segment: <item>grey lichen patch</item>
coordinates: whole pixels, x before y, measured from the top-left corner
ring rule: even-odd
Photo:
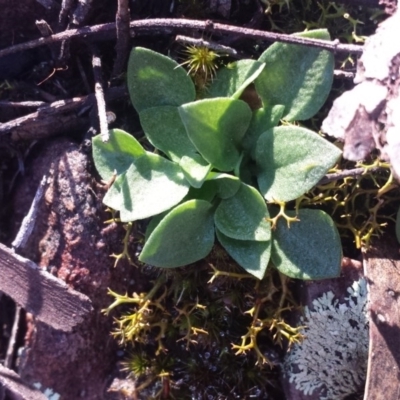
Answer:
[[[366,375],[368,355],[368,323],[366,314],[367,308],[367,289],[365,279],[360,279],[347,289],[348,295],[343,303],[339,303],[332,292],[324,293],[320,298],[313,300],[313,310],[305,307],[305,315],[301,320],[301,325],[306,326],[305,333],[306,338],[303,343],[295,346],[287,355],[284,362],[284,373],[295,387],[306,395],[318,394],[319,399],[334,400],[343,399],[350,394],[354,393],[364,385]]]

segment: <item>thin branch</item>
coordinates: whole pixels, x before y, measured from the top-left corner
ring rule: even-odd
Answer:
[[[130,19],[129,0],[118,0],[118,7],[116,17],[117,42],[116,45],[116,57],[113,68],[112,74],[112,78],[116,78],[124,72],[126,68],[126,63],[128,56],[129,52],[130,38]]]
[[[106,105],[103,88],[102,81],[102,75],[101,60],[98,54],[98,50],[92,45],[92,63],[95,85],[95,96],[97,104],[97,108],[99,120],[100,130],[101,137],[103,142],[108,142],[109,138],[108,124],[106,110]]]
[[[72,8],[74,4],[74,0],[62,0],[61,7],[59,14],[58,21],[58,27],[60,30],[65,28],[68,24],[69,15],[72,13]]]
[[[94,93],[86,96],[57,101],[40,108],[34,112],[7,122],[0,124],[0,136],[11,133],[13,140],[29,140],[49,137],[75,128],[80,125],[79,121],[85,118],[82,116],[92,107],[96,99]],[[109,102],[128,97],[127,86],[121,86],[108,89],[105,94],[106,101]]]
[[[14,318],[11,334],[8,342],[6,355],[4,363],[5,368],[12,368],[12,366],[15,350],[17,338],[19,323],[20,325],[21,311],[21,307],[17,304],[15,309],[15,313]]]
[[[362,54],[363,46],[348,44],[340,44],[338,40],[332,41],[304,38],[296,36],[263,31],[206,21],[179,19],[148,19],[133,21],[130,24],[131,36],[144,35],[162,35],[175,33],[181,31],[204,31],[228,35],[239,34],[244,37],[273,42],[282,42],[320,48],[336,53],[345,53]],[[102,39],[112,39],[116,37],[116,23],[105,24],[68,30],[45,38],[41,38],[9,47],[0,51],[0,57],[10,54],[65,40],[79,37],[98,40]]]
[[[361,168],[356,168],[348,170],[344,170],[336,173],[327,174],[321,179],[317,185],[321,185],[326,184],[330,182],[342,179],[349,177],[355,178],[364,174],[368,171],[369,172],[376,172],[379,170],[386,170],[386,168],[378,167],[369,168],[368,170],[364,168],[360,167]]]
[[[72,22],[75,26],[79,26],[83,25],[88,18],[92,6],[93,0],[78,0],[78,4],[72,16]]]
[[[15,239],[12,243],[12,248],[17,251],[20,248],[24,248],[26,243],[30,236],[33,230],[35,223],[37,214],[39,207],[40,202],[43,196],[46,183],[46,176],[44,175],[35,194],[34,198],[32,202],[29,210],[27,214],[24,218],[22,222],[21,226]]]
[[[48,37],[52,35],[53,33],[52,29],[46,21],[42,19],[43,20],[36,20],[35,24],[38,29],[43,37]]]
[[[198,38],[194,38],[181,35],[177,35],[175,39],[177,42],[188,45],[197,46],[201,46],[218,52],[227,54],[233,57],[237,57],[238,54],[236,50],[230,47],[218,44],[218,43],[207,41],[203,39]]]
[[[49,103],[41,101],[24,101],[20,102],[6,101],[0,101],[0,107],[22,108],[37,108],[49,105]]]
[[[62,0],[61,5],[61,9],[59,13],[58,23],[57,30],[58,33],[63,31],[68,28],[70,17],[72,14],[72,9],[74,5],[74,0]],[[61,42],[58,53],[57,60],[57,64],[62,65],[70,56],[70,43],[66,40]]]
[[[48,37],[52,35],[53,35],[53,31],[50,26],[45,20],[41,19],[42,20],[38,20],[35,22],[36,26],[43,37]],[[49,44],[48,47],[50,50],[52,57],[52,59],[56,62],[57,62],[58,54],[58,49],[59,45]]]

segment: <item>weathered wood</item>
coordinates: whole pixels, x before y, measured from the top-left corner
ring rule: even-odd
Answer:
[[[155,18],[153,19],[135,20],[130,22],[130,33],[132,37],[140,35],[162,35],[192,31],[206,31],[218,34],[231,35],[239,35],[243,37],[272,42],[279,42],[297,44],[324,49],[337,53],[346,53],[361,54],[363,47],[359,45],[349,44],[342,44],[338,40],[330,41],[300,37],[288,34],[284,34],[240,27],[238,26],[215,23],[209,20],[205,21],[200,20],[182,19]],[[116,36],[116,23],[107,23],[102,25],[88,26],[77,29],[72,29],[44,38],[36,39],[0,50],[0,58],[4,56],[49,44],[80,37],[90,41],[97,40],[114,39]]]
[[[13,140],[28,140],[39,139],[77,130],[81,127],[86,125],[86,129],[89,125],[89,118],[79,116],[79,112],[84,111],[95,105],[95,94],[91,95],[69,99],[56,101],[46,106],[41,107],[37,111],[4,123],[0,124],[0,136],[12,133]],[[122,98],[127,97],[127,88],[124,86],[112,88],[106,91],[105,96],[107,102],[115,101]]]
[[[0,290],[8,295],[18,304],[32,314],[39,320],[57,329],[65,331],[70,331],[85,318],[92,309],[90,298],[76,291],[69,289],[65,283],[47,272],[39,269],[37,265],[31,261],[16,254],[12,250],[1,244],[0,245]]]
[[[369,356],[366,387],[364,400],[399,400],[400,394],[400,267],[399,247],[395,240],[386,237],[375,243],[374,247],[365,256],[364,267],[369,289],[370,341]]]
[[[3,385],[6,390],[9,391],[12,397],[6,397],[15,400],[46,400],[47,398],[43,393],[27,384],[20,378],[18,374],[13,371],[9,369],[4,367],[0,363],[0,385]]]

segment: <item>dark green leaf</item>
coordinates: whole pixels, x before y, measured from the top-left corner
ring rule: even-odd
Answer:
[[[333,167],[340,156],[341,152],[337,147],[310,130],[294,126],[281,126],[267,131],[260,136],[256,145],[256,160],[259,170],[257,178],[261,194],[269,201],[281,201],[286,202],[297,198],[315,186],[324,175]]]
[[[206,162],[199,154],[195,154],[189,157],[187,156],[182,157],[179,163],[186,178],[191,185],[196,188],[200,188],[207,176],[212,166]]]
[[[150,217],[161,213],[171,208],[180,202],[188,192],[189,186],[178,164],[169,161],[158,155],[146,152],[146,154],[137,159],[127,171],[122,181],[117,179],[106,195],[103,201],[107,206],[119,210],[122,223]]]
[[[214,243],[214,232],[212,206],[210,203],[202,200],[190,200],[176,207],[164,217],[152,232],[143,249],[138,260],[154,266],[167,268],[183,266],[192,263],[201,259],[208,255],[212,248]]]
[[[133,105],[138,112],[140,112],[148,108],[163,106],[179,106],[195,99],[195,89],[192,81],[184,69],[180,66],[172,59],[161,54],[145,48],[135,47],[131,52],[128,64],[128,69],[127,76],[129,93]]]
[[[218,240],[232,258],[250,274],[261,280],[264,276],[269,262],[271,249],[271,241],[254,241],[236,240],[224,235],[216,229],[216,232]]]
[[[239,190],[240,184],[240,180],[236,177],[228,174],[222,173],[210,172],[207,177],[207,182],[204,184],[208,184],[214,182],[216,186],[216,194],[222,199],[226,199],[232,196]]]
[[[147,138],[153,146],[162,151],[173,161],[178,162],[184,156],[191,156],[198,152],[190,140],[187,134],[184,126],[179,115],[178,108],[171,106],[163,106],[161,107],[155,107],[144,110],[139,115],[141,124],[144,132]]]
[[[95,136],[93,139],[93,157],[96,168],[103,180],[108,181],[113,176],[114,172],[118,175],[127,170],[134,160],[144,154],[145,151],[138,141],[133,136],[122,130],[118,129],[110,130],[110,138],[108,142],[103,142],[100,135]]]
[[[251,155],[252,155],[256,143],[260,135],[266,131],[278,125],[280,120],[282,117],[285,107],[281,105],[275,105],[277,106],[268,107],[267,109],[263,108],[254,111],[250,124],[249,128],[246,133],[243,139],[242,144],[243,148]]]
[[[266,241],[270,240],[271,234],[271,224],[267,220],[269,214],[264,200],[258,191],[254,188],[245,184],[241,183],[238,191],[233,196],[221,201],[215,212],[214,218],[216,226],[223,234],[231,238],[239,240],[245,240]]]
[[[333,79],[334,59],[333,54],[329,51],[316,48],[276,42],[272,45],[260,56],[259,61],[265,62],[266,66],[255,82],[256,89],[263,102],[264,107],[281,104],[285,106],[284,118],[289,121],[308,119],[315,115],[324,103],[331,89]],[[303,37],[326,40],[330,40],[329,32],[323,29],[295,34]]]
[[[272,249],[271,259],[277,269],[282,273],[290,277],[305,280],[312,280],[332,278],[339,276],[341,266],[342,252],[339,234],[331,217],[321,210],[304,209],[300,209],[298,214],[299,222],[292,222],[289,229],[286,222],[282,217],[278,220],[276,228],[273,232]],[[285,211],[290,216],[294,216],[295,212]]]
[[[241,60],[232,63],[220,70],[218,72],[209,89],[209,93],[208,97],[231,97],[235,99],[238,99],[249,84],[255,80],[264,68],[265,64],[261,62],[248,59],[246,60]]]
[[[245,102],[228,98],[216,98],[214,99],[207,99],[189,103],[179,107],[179,112],[186,129],[188,136],[204,159],[221,171],[229,171],[233,170],[240,158],[240,144],[249,124],[251,117],[251,111],[249,107]]]

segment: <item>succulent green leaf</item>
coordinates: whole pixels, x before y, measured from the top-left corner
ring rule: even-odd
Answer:
[[[146,228],[145,235],[145,241],[146,243],[148,239],[153,231],[158,225],[161,221],[171,210],[168,210],[164,212],[154,216],[151,218]]]
[[[171,106],[164,106],[160,107],[155,107],[147,109],[139,113],[140,121],[144,132],[147,138],[153,146],[165,153],[171,160],[178,162],[184,156],[189,156],[197,153],[196,149],[187,135],[186,130],[181,120],[177,107]]]
[[[245,184],[241,183],[238,191],[233,196],[221,201],[216,210],[214,217],[215,224],[219,231],[223,233],[224,235],[234,239],[241,240],[268,241],[271,237],[271,224],[267,220],[269,215],[265,201],[258,191],[254,188]]]
[[[125,184],[126,176],[126,171],[121,174],[117,176],[115,180],[111,186],[108,190],[104,198],[103,199],[103,203],[107,206],[114,210],[121,211],[125,206],[126,201],[130,205],[129,194],[125,193],[126,198],[124,197],[123,188]]]
[[[191,185],[196,188],[200,188],[207,176],[211,169],[211,165],[204,160],[199,154],[195,154],[191,156],[183,156],[180,161],[179,164],[186,178]]]
[[[92,149],[94,162],[97,170],[103,180],[108,181],[113,176],[114,172],[118,175],[127,170],[134,160],[144,154],[145,151],[139,142],[130,134],[120,129],[110,130],[110,137],[107,142],[103,142],[100,135],[94,136]]]
[[[195,199],[206,200],[204,201],[212,202],[213,200],[216,196],[218,192],[218,187],[215,181],[205,181],[201,187],[199,188],[190,187],[189,191],[187,195],[184,199],[184,201]]]
[[[278,220],[276,228],[273,232],[272,239],[272,248],[271,259],[276,268],[282,273],[290,277],[305,280],[314,280],[332,278],[339,276],[341,266],[342,252],[340,238],[335,225],[330,216],[321,210],[305,209],[300,209],[298,214],[299,222],[292,222],[288,228],[286,221],[282,217]],[[286,211],[287,215],[294,216],[295,212]]]
[[[399,243],[400,243],[400,206],[396,216],[396,222],[395,227],[396,233],[396,237]]]
[[[240,158],[240,144],[249,124],[251,117],[251,111],[249,107],[244,101],[227,98],[216,98],[214,99],[206,99],[182,105],[184,106],[179,107],[179,112],[186,129],[188,136],[204,159],[221,171],[229,171],[233,170]]]
[[[206,184],[213,182],[215,182],[216,186],[216,194],[222,199],[226,199],[232,196],[239,190],[240,186],[240,179],[232,175],[227,174],[223,173],[210,172],[207,177],[207,181]]]
[[[179,165],[165,159],[158,155],[146,152],[146,154],[137,159],[126,172],[125,176],[123,180],[116,179],[116,180],[106,195],[103,201],[107,206],[119,210],[122,223],[145,218],[156,215],[171,208],[180,202],[189,191],[189,185],[182,172]]]
[[[208,97],[230,97],[236,99],[240,97],[246,87],[257,78],[264,68],[265,64],[261,62],[247,59],[249,60],[241,60],[231,63],[226,67],[218,71],[216,76],[211,85],[208,92]]]
[[[269,130],[261,135],[256,144],[256,160],[259,170],[257,177],[261,194],[269,201],[282,201],[286,202],[297,198],[315,186],[319,181],[337,161],[340,156],[341,152],[337,147],[310,130],[294,126],[282,126]]]
[[[218,240],[232,258],[250,274],[261,280],[264,276],[270,259],[271,247],[271,241],[255,241],[237,240],[226,236],[217,229],[216,232]]]
[[[152,232],[147,240],[139,257],[139,261],[155,266],[169,268],[183,266],[192,263],[201,259],[208,255],[212,248],[214,243],[214,231],[212,206],[209,202],[202,200],[190,200],[176,207],[165,216]]]
[[[195,90],[193,82],[182,67],[172,59],[161,54],[145,48],[137,47],[132,49],[129,60],[127,75],[129,93],[133,105],[139,113],[148,108],[163,106],[179,106],[185,103],[192,102],[195,98]]]
[[[281,105],[276,105],[271,107],[265,108],[261,108],[254,111],[252,117],[249,127],[243,139],[242,144],[243,148],[249,153],[251,154],[258,139],[261,134],[270,129],[278,125],[281,118],[282,118],[285,106]]]
[[[333,80],[334,58],[333,54],[326,50],[298,45],[279,43],[274,43],[260,56],[259,61],[265,62],[266,67],[255,81],[256,89],[265,107],[280,104],[285,105],[284,119],[289,121],[309,119],[316,114],[325,102],[330,91]],[[331,40],[328,31],[323,29],[295,34],[302,37],[326,40]]]

